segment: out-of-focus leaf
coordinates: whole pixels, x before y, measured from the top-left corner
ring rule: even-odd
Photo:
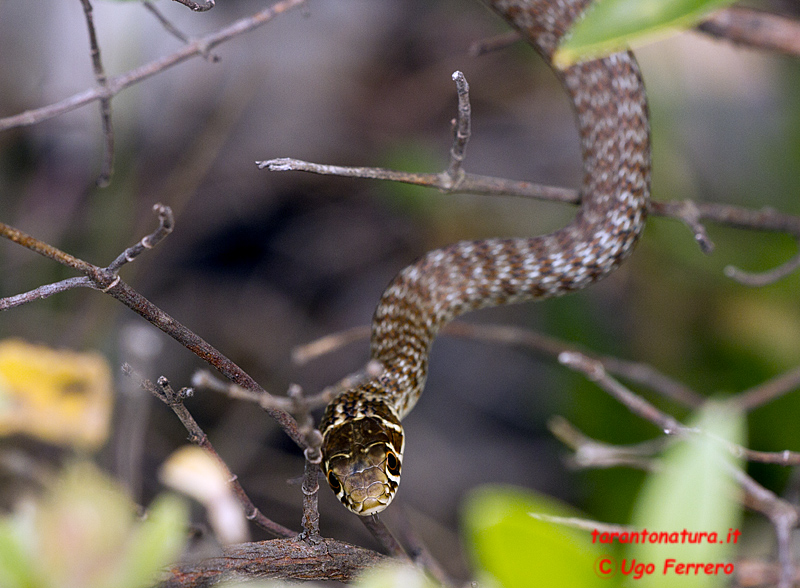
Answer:
[[[153,585],[163,568],[174,561],[180,554],[186,539],[186,530],[188,518],[188,509],[186,503],[176,495],[164,495],[155,500],[148,509],[147,518],[131,533],[123,562],[119,567],[116,581],[112,585],[121,588],[142,588]]]
[[[26,434],[48,442],[71,445],[86,449],[96,449],[107,439],[112,407],[112,381],[110,369],[105,359],[97,353],[80,353],[56,350],[15,339],[0,341],[0,435]]]
[[[0,587],[5,588],[36,588],[42,584],[36,572],[30,552],[23,543],[18,526],[14,524],[13,519],[0,519]]]
[[[413,566],[393,563],[387,565],[375,567],[362,574],[354,584],[355,588],[436,588],[440,586],[419,569]]]
[[[47,494],[38,502],[35,517],[37,560],[50,586],[97,588],[104,587],[118,565],[126,544],[128,534],[136,515],[135,507],[123,490],[88,461],[69,465]]]
[[[178,556],[184,543],[187,518],[187,506],[175,495],[156,499],[143,523],[138,520],[136,507],[123,490],[88,461],[69,465],[43,496],[29,502],[14,515],[0,518],[0,588],[145,588],[154,584],[160,571]]]
[[[732,4],[734,0],[604,0],[595,2],[586,10],[585,17],[574,25],[569,35],[561,44],[553,58],[561,68],[580,61],[623,50],[633,45],[651,41],[655,38],[661,38],[692,27],[713,10]]]
[[[209,521],[219,542],[223,544],[246,542],[249,538],[248,526],[245,514],[229,483],[230,474],[220,462],[206,451],[196,446],[184,446],[172,454],[164,463],[159,472],[159,479],[167,486],[199,501],[207,509]]]
[[[637,581],[637,586],[659,586],[677,584],[687,587],[710,587],[730,584],[730,574],[720,570],[712,574],[684,570],[683,574],[678,573],[679,565],[696,562],[716,564],[729,562],[738,537],[736,533],[741,511],[737,497],[738,488],[732,480],[728,466],[736,467],[722,440],[744,444],[744,420],[741,414],[724,404],[708,403],[690,425],[706,432],[675,444],[665,454],[660,471],[647,479],[636,506],[634,519],[635,529],[652,538],[654,533],[664,533],[663,539],[630,544],[626,563],[630,567],[634,558],[639,564],[653,563],[653,572]]]
[[[502,588],[517,588],[537,586],[566,586],[573,588],[605,587],[612,588],[617,585],[615,578],[600,578],[595,568],[600,558],[607,554],[592,542],[591,533],[536,519],[530,513],[567,517],[577,516],[575,512],[550,498],[518,489],[499,487],[486,487],[473,493],[467,501],[464,512],[464,526],[476,566]]]

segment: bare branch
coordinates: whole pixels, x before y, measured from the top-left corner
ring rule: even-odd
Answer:
[[[376,539],[393,557],[407,561],[411,561],[404,549],[376,513],[369,516],[359,516],[360,520]]]
[[[657,468],[653,457],[663,449],[665,445],[664,439],[660,438],[631,446],[620,446],[608,444],[592,439],[584,434],[562,417],[557,416],[548,420],[548,428],[555,437],[574,451],[572,462],[574,466],[581,468],[596,468],[629,467],[654,472]]]
[[[491,37],[473,42],[468,49],[468,54],[472,57],[478,57],[494,51],[505,49],[522,40],[521,34],[517,31],[509,31]]]
[[[5,298],[0,298],[0,311],[7,310],[11,308],[39,300],[44,299],[56,294],[79,287],[93,287],[91,281],[85,277],[70,278],[54,283],[44,285],[30,291]]]
[[[739,45],[779,52],[795,56],[800,56],[800,24],[795,20],[782,16],[752,9],[734,7],[718,11],[712,14],[696,28],[700,31],[715,37],[725,39]]]
[[[109,183],[113,172],[114,156],[114,134],[111,113],[111,96],[105,96],[100,99],[100,109],[103,132],[105,140],[105,154],[102,169],[95,183],[100,187],[106,187]],[[95,79],[101,89],[106,90],[108,86],[107,79],[102,62],[99,45],[97,40],[93,17],[93,10],[90,0],[81,0],[89,34],[91,57]]]
[[[264,529],[279,537],[296,537],[297,533],[267,518],[252,502],[239,482],[237,477],[231,473],[227,465],[214,448],[206,435],[185,406],[183,401],[194,393],[191,388],[185,388],[175,392],[165,377],[161,377],[156,384],[142,377],[134,371],[130,365],[126,364],[122,368],[124,374],[135,379],[142,388],[155,396],[170,407],[189,433],[189,440],[194,444],[202,448],[215,458],[227,474],[232,489],[243,509],[247,519],[254,522]]]
[[[202,12],[207,11],[215,7],[215,0],[208,0],[203,4],[198,3],[190,0],[173,0],[189,8],[193,11],[198,12]]]
[[[455,192],[485,195],[522,197],[580,205],[580,196],[577,190],[465,173],[461,177],[457,187],[453,187],[446,172],[436,174],[404,172],[382,168],[337,166],[310,162],[289,158],[277,158],[256,162],[259,168],[271,171],[302,171],[319,174],[393,181],[435,188],[445,193]],[[651,214],[680,220],[689,226],[695,239],[703,252],[708,253],[713,250],[713,245],[701,221],[710,221],[724,225],[751,230],[783,232],[800,239],[800,216],[785,214],[769,209],[754,210],[732,205],[709,203],[701,203],[686,200],[665,202],[651,201]],[[796,258],[774,271],[782,277],[800,265],[800,259]],[[775,279],[770,271],[767,280]],[[732,275],[730,268],[725,272]]]
[[[797,390],[800,386],[800,367],[791,370],[774,378],[742,392],[729,400],[744,411],[750,411],[790,392]]]
[[[560,353],[558,360],[561,364],[584,374],[590,381],[594,382],[629,409],[633,413],[657,426],[667,435],[673,435],[680,432],[684,432],[686,428],[673,417],[659,410],[654,406],[625,387],[609,376],[601,363],[580,353],[572,351]]]
[[[174,216],[170,207],[158,203],[153,206],[153,210],[158,216],[159,224],[158,228],[150,234],[144,237],[135,245],[127,249],[114,260],[106,269],[112,272],[117,273],[122,266],[132,261],[145,250],[152,249],[171,233],[174,227]]]
[[[451,77],[456,82],[458,102],[457,118],[453,120],[453,142],[450,152],[450,162],[442,180],[449,186],[448,190],[456,190],[464,176],[462,165],[465,158],[467,144],[471,134],[471,107],[469,99],[469,86],[463,73],[457,70]]]
[[[733,266],[726,267],[724,271],[725,275],[735,280],[744,285],[755,287],[760,287],[774,283],[787,276],[792,273],[800,267],[800,252],[783,264],[771,270],[761,273],[752,273],[741,270]]]
[[[297,347],[292,350],[292,361],[298,365],[302,365],[318,357],[334,351],[350,343],[366,339],[370,336],[371,328],[369,325],[363,325],[322,337],[311,342]]]
[[[161,24],[167,32],[182,42],[187,44],[191,42],[190,38],[176,27],[172,22],[168,20],[154,4],[149,0],[143,0],[143,4],[146,9],[152,13]],[[208,61],[214,63],[220,60],[219,56],[206,51],[203,57]]]
[[[443,179],[446,173],[414,173],[370,167],[354,167],[320,164],[289,158],[277,158],[272,160],[256,161],[258,168],[272,171],[304,171],[319,174],[393,181],[435,188],[445,193],[454,192],[484,195],[513,196],[563,202],[579,205],[579,195],[576,190],[507,179],[465,173],[456,190]]]
[[[578,348],[575,344],[541,334],[529,329],[508,325],[477,324],[457,321],[449,324],[443,330],[443,334],[499,344],[518,346],[550,358],[558,359],[562,352],[579,351],[585,356],[599,362],[608,372],[632,382],[645,386],[665,397],[689,407],[700,407],[706,399],[681,383],[665,375],[649,365],[598,354]]]
[[[604,523],[587,519],[572,517],[563,517],[531,512],[529,516],[538,520],[581,530],[588,531],[598,531],[602,533],[615,533],[619,534],[632,532],[635,530],[633,526],[628,526]]]
[[[795,507],[759,484],[744,472],[730,464],[726,464],[730,474],[745,491],[745,505],[761,513],[769,518],[776,530],[778,545],[779,573],[778,588],[791,588],[795,572],[792,560],[791,537],[791,529],[798,525],[798,513]]]
[[[204,56],[214,47],[235,37],[264,25],[276,16],[304,3],[307,0],[282,0],[251,16],[240,19],[222,29],[199,38],[179,49],[171,54],[109,79],[106,87],[99,87],[84,91],[58,102],[47,106],[0,119],[0,132],[16,127],[33,125],[76,109],[98,100],[112,97],[128,87],[166,70],[171,67],[196,56]]]
[[[101,268],[68,254],[17,229],[0,222],[0,237],[4,237],[42,255],[83,273],[89,282],[89,286],[115,298],[218,370],[225,376],[245,389],[261,393],[265,391],[249,374],[211,345],[158,307],[127,284],[113,271],[107,268]],[[273,409],[266,409],[269,415],[276,420],[290,438],[303,448],[305,446],[294,419],[285,411]],[[160,212],[160,226],[152,235],[161,235],[165,230],[165,219],[169,215],[162,217]],[[130,249],[135,250],[138,245]]]

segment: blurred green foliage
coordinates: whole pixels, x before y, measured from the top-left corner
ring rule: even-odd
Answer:
[[[143,588],[152,585],[164,568],[179,556],[185,543],[188,512],[186,504],[174,495],[163,495],[151,503],[145,520],[139,520],[136,507],[124,491],[89,462],[78,462],[67,467],[41,496],[21,504],[17,511],[0,519],[0,584],[5,588]]]
[[[626,49],[631,45],[646,42],[672,34],[693,26],[711,11],[733,3],[733,0],[604,0],[592,4],[581,21],[574,26],[570,34],[560,46],[555,56],[556,62],[563,66],[594,57]]]

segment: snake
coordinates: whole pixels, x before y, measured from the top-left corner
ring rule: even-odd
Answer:
[[[648,109],[640,68],[629,50],[559,68],[553,62],[553,52],[592,0],[484,0],[487,5],[520,33],[554,70],[571,101],[579,131],[584,172],[578,213],[568,225],[544,236],[462,241],[428,252],[403,270],[391,281],[378,302],[371,325],[371,358],[379,363],[381,373],[338,395],[326,407],[319,426],[323,436],[321,469],[331,488],[347,509],[362,517],[378,514],[392,502],[399,485],[406,439],[401,422],[420,397],[427,375],[429,351],[439,330],[456,316],[481,308],[555,297],[587,287],[611,273],[629,255],[642,232],[649,207],[650,177],[650,137]]]

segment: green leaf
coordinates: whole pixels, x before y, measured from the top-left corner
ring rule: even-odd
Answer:
[[[724,564],[731,561],[741,510],[737,495],[738,489],[730,474],[730,467],[737,467],[721,439],[742,445],[744,441],[744,418],[727,405],[711,402],[701,410],[690,426],[697,427],[704,432],[677,443],[666,452],[659,472],[647,479],[635,508],[634,523],[636,530],[652,538],[654,533],[659,533],[659,540],[629,544],[630,550],[622,564],[630,567],[635,559],[638,564],[654,564],[652,573],[644,575],[636,584],[641,587],[679,583],[681,587],[706,587],[728,585],[731,577],[725,569],[710,575],[705,571],[698,574],[683,568],[683,573],[679,572],[679,564],[699,563]]]
[[[655,38],[661,38],[692,27],[712,11],[731,4],[735,0],[600,0],[593,3],[586,11],[584,17],[574,25],[569,35],[561,44],[554,57],[555,63],[562,68],[581,61],[624,50],[633,45],[651,41]]]
[[[530,513],[567,517],[577,516],[574,511],[550,498],[527,491],[505,487],[486,487],[472,493],[465,505],[464,524],[475,565],[494,582],[505,588],[518,588],[532,586],[564,586],[572,588],[585,588],[594,587],[613,588],[617,585],[614,579],[602,579],[595,573],[595,566],[604,553],[594,544],[590,533],[572,528],[536,519]]]
[[[174,562],[180,555],[187,537],[188,508],[184,500],[175,495],[166,494],[158,497],[148,509],[147,518],[131,533],[130,542],[126,551],[123,564],[119,568],[119,577],[113,585],[117,588],[141,588],[153,585],[158,575],[164,567]]]
[[[0,584],[4,588],[33,588],[42,584],[35,569],[34,561],[20,536],[20,522],[8,517],[0,518]]]

